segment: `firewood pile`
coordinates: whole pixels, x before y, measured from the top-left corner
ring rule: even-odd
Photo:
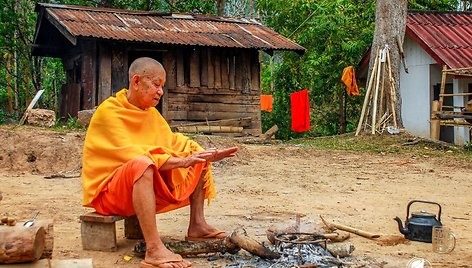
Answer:
[[[295,224],[282,226],[271,226],[265,231],[269,243],[263,242],[261,243],[250,237],[243,228],[237,228],[226,238],[217,240],[189,242],[185,241],[179,241],[165,242],[166,247],[186,258],[211,254],[210,260],[224,259],[230,263],[226,267],[312,267],[356,267],[360,264],[368,268],[372,264],[376,264],[375,260],[365,257],[355,257],[351,255],[355,249],[354,245],[345,241],[350,238],[350,232],[368,238],[374,238],[379,236],[360,230],[342,225],[330,224],[323,220],[325,226],[316,229],[316,233],[305,233],[300,231],[300,219],[298,215]],[[144,242],[140,242],[134,247],[135,255],[143,258],[146,250]]]
[[[387,44],[383,49],[377,48],[375,56],[374,65],[371,71],[371,75],[369,80],[361,113],[356,132],[356,137],[362,130],[371,131],[371,134],[382,133],[387,129],[394,134],[398,131],[397,118],[395,107],[397,102],[396,97],[396,92],[394,79],[392,75],[392,70],[390,58],[390,51]]]

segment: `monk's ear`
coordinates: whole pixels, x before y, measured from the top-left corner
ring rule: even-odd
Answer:
[[[136,74],[134,75],[133,75],[131,80],[130,83],[133,87],[137,88],[138,87],[138,83],[140,79],[140,76]]]

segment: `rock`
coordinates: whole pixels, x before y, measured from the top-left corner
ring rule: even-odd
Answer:
[[[86,127],[88,126],[93,115],[96,109],[92,109],[90,110],[82,110],[78,112],[78,122],[82,127]]]
[[[56,121],[56,115],[54,111],[45,109],[31,109],[28,114],[27,120],[28,124],[35,126],[44,127],[52,127],[55,125]]]

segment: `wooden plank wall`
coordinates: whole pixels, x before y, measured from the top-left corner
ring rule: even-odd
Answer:
[[[111,89],[113,94],[119,91],[124,88],[126,88],[129,86],[128,69],[128,51],[121,45],[119,46],[112,46],[111,53]]]
[[[96,62],[97,50],[95,41],[85,41],[81,44],[82,46],[82,54],[81,77],[81,102],[80,109],[92,109],[96,104],[96,80],[97,76],[96,69]]]
[[[174,55],[175,62],[164,55],[163,65],[165,69],[174,73],[177,77],[167,74],[167,81],[172,78],[172,82],[167,82],[166,89],[167,93],[166,108],[163,115],[172,125],[191,121],[202,122],[206,121],[252,117],[252,123],[243,130],[248,134],[261,134],[260,101],[260,70],[258,50],[241,50],[218,48],[179,48],[167,54]]]

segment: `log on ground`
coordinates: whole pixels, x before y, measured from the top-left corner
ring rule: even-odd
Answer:
[[[24,227],[21,223],[14,226],[0,226],[0,263],[11,263],[32,262],[38,260],[43,253],[45,245],[45,230],[42,226],[34,225],[31,227]]]

